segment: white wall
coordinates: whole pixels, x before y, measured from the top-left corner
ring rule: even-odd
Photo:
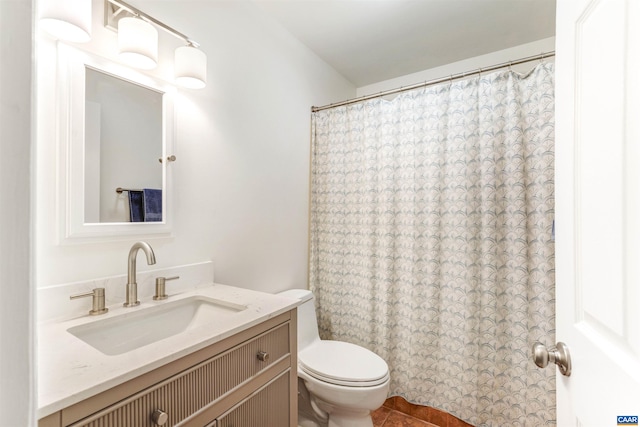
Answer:
[[[548,38],[479,56],[438,67],[361,87],[357,88],[357,97],[378,93],[384,91],[428,81],[448,76],[475,70],[528,57],[555,50],[555,37]],[[512,67],[514,71],[521,72],[526,72],[532,68],[532,64],[528,63]],[[546,61],[552,61],[555,59],[551,58]]]
[[[30,0],[0,0],[0,9],[0,100],[0,178],[0,311],[0,426],[28,426],[33,424],[34,393],[33,314],[32,287],[30,277],[31,261],[30,204],[31,146],[31,59],[33,41],[31,36],[32,6]]]
[[[291,287],[305,287],[307,280],[307,227],[310,106],[355,96],[355,87],[276,24],[265,18],[261,10],[247,1],[189,1],[177,2],[137,1],[136,7],[197,40],[208,55],[208,85],[204,90],[179,92],[175,106],[177,119],[176,162],[172,164],[175,201],[174,238],[148,239],[155,250],[158,268],[214,260],[217,282],[272,292]],[[59,220],[56,216],[55,123],[55,75],[51,72],[55,59],[55,42],[40,34],[37,56],[38,96],[36,230],[37,286],[41,287],[126,273],[126,257],[133,240],[100,244],[58,245],[55,238]],[[115,59],[116,35],[101,26],[102,0],[94,2],[94,21],[92,42],[80,48]],[[173,49],[181,44],[178,40],[160,31],[161,46],[159,70],[154,74],[167,80],[171,79]],[[143,271],[150,268],[140,260],[137,267]]]

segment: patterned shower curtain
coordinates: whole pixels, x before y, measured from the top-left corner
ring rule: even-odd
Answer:
[[[378,99],[313,113],[312,156],[310,286],[317,299],[322,338],[349,341],[373,350],[388,362],[391,372],[391,395],[399,395],[412,402],[441,409],[478,426],[539,426],[555,424],[555,369],[536,369],[530,354],[533,343],[555,344],[555,302],[553,222],[554,206],[554,65],[546,62],[523,76],[509,70],[407,92],[390,101]]]

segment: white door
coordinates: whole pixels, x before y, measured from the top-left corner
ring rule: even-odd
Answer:
[[[556,222],[557,340],[566,343],[570,349],[573,367],[571,377],[557,376],[558,426],[605,426],[630,425],[640,414],[640,0],[557,0],[556,97]]]

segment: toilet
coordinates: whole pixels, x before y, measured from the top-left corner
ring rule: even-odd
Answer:
[[[313,426],[344,427],[373,427],[371,412],[381,406],[387,398],[390,377],[387,363],[380,357],[367,349],[351,343],[329,340],[321,340],[319,336],[313,293],[307,290],[294,289],[282,292],[278,295],[302,301],[298,308],[298,370],[299,384],[304,386],[299,392],[299,405],[300,419],[299,423],[302,427]],[[308,412],[313,416],[314,420],[310,420]],[[305,406],[311,409],[305,412]]]

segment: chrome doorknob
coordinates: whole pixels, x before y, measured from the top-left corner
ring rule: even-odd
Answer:
[[[545,368],[551,362],[557,365],[561,374],[565,376],[571,376],[571,359],[569,349],[566,343],[558,342],[555,347],[547,349],[542,343],[536,342],[532,348],[532,354],[534,362],[539,368]]]

